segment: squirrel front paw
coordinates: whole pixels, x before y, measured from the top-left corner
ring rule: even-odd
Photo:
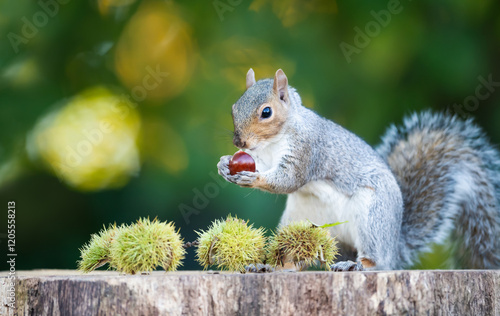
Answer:
[[[255,182],[256,182],[258,177],[258,173],[256,172],[242,171],[232,176],[230,174],[231,180],[231,182],[243,187],[254,187]]]
[[[229,162],[232,156],[231,155],[221,156],[220,160],[217,165],[219,175],[221,175],[226,181],[231,182],[229,178],[231,175],[230,176],[229,166]]]
[[[364,267],[361,262],[346,261],[343,261],[332,264],[331,267],[330,265],[331,271],[337,272],[356,271],[365,271]]]
[[[217,165],[218,169],[218,173],[227,181],[238,185],[244,187],[253,187],[258,178],[259,174],[258,172],[243,171],[239,172],[234,175],[231,175],[229,169],[229,162],[232,156],[228,155],[221,157],[219,162]]]

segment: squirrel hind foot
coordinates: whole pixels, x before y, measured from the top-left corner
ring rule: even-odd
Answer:
[[[249,264],[249,265],[245,267],[246,272],[251,273],[267,273],[274,272],[275,270],[271,265],[267,264],[263,264],[257,263],[259,264]]]

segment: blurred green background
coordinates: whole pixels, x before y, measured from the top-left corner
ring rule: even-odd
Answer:
[[[390,122],[399,122],[405,114],[429,108],[474,116],[496,144],[500,143],[500,92],[496,91],[500,77],[500,1],[374,1],[226,0],[206,1],[100,0],[0,1],[0,205],[4,211],[0,231],[2,252],[6,251],[7,201],[16,201],[16,235],[17,269],[54,268],[75,268],[81,246],[106,223],[129,223],[145,216],[174,221],[186,241],[195,240],[194,230],[205,229],[211,220],[233,213],[263,227],[275,228],[284,207],[285,198],[223,183],[215,172],[219,156],[236,152],[231,142],[231,106],[244,91],[246,71],[252,66],[258,78],[270,77],[281,67],[302,96],[305,105],[351,130],[374,146]],[[199,269],[190,250],[183,269]],[[441,256],[428,262],[422,267],[437,267]],[[483,82],[489,80],[496,82],[486,87]]]

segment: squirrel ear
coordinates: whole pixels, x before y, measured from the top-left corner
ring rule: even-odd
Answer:
[[[250,68],[247,73],[246,78],[246,89],[249,89],[252,85],[256,83],[255,76],[255,74],[252,68]]]
[[[289,98],[288,97],[288,80],[284,72],[280,69],[276,72],[274,79],[274,83],[273,87],[274,91],[279,98],[287,103],[288,103]]]

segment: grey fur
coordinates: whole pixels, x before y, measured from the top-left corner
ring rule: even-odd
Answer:
[[[365,270],[363,266],[360,262],[346,261],[341,261],[343,262],[338,262],[331,265],[331,270],[340,272],[343,271],[363,271]]]
[[[391,126],[383,137],[383,142],[376,150],[389,162],[401,188],[405,202],[405,208],[402,225],[401,254],[404,265],[409,266],[414,263],[419,253],[429,250],[429,245],[433,243],[442,244],[448,238],[457,241],[456,258],[461,268],[500,268],[500,156],[497,150],[491,146],[484,132],[470,119],[464,121],[455,116],[428,112],[408,116],[401,127]],[[409,145],[408,139],[419,134],[428,135],[419,148]],[[403,144],[407,146],[403,151],[397,151],[396,147]],[[428,158],[422,161],[418,158]],[[417,149],[420,153],[414,154]]]
[[[260,105],[268,101],[272,94],[273,83],[273,79],[264,79],[258,81],[249,88],[245,92],[235,104],[233,108],[233,118],[238,120],[238,124],[235,127],[235,133],[237,134],[249,124],[253,116],[257,115],[257,110]]]
[[[359,188],[368,187],[373,188],[376,193],[373,203],[369,207],[368,218],[363,219],[364,225],[358,225],[357,229],[363,245],[363,249],[357,249],[359,253],[376,261],[378,269],[393,269],[398,267],[398,254],[397,250],[402,214],[402,198],[396,181],[387,165],[371,147],[358,137],[335,123],[321,117],[314,112],[302,106],[299,95],[293,88],[289,87],[290,105],[290,116],[282,128],[282,132],[290,145],[276,167],[270,172],[260,174],[247,172],[230,176],[227,167],[230,155],[222,157],[218,166],[220,174],[227,180],[242,186],[250,186],[258,175],[265,179],[267,186],[266,190],[273,193],[284,194],[295,192],[307,183],[317,180],[325,180],[333,187],[347,196],[352,196]],[[244,128],[249,119],[248,116],[253,115],[262,102],[272,95],[272,80],[261,80],[251,87],[234,106],[233,115],[236,130]],[[303,213],[307,217],[307,209]],[[330,219],[324,219],[327,223]]]
[[[274,167],[264,172],[244,172],[231,176],[227,167],[231,155],[222,157],[218,165],[219,172],[226,180],[241,186],[256,187],[277,194],[299,194],[305,185],[317,181],[325,182],[334,189],[350,199],[362,188],[372,188],[374,197],[366,207],[367,213],[356,213],[352,229],[356,229],[359,238],[358,259],[367,258],[376,262],[376,269],[396,269],[410,266],[415,260],[419,252],[427,250],[430,243],[443,241],[455,226],[454,232],[461,234],[468,251],[463,253],[464,267],[485,268],[499,267],[499,238],[500,160],[498,152],[489,145],[480,129],[469,120],[464,123],[455,117],[438,114],[425,113],[407,118],[403,127],[391,127],[376,151],[357,136],[331,121],[321,117],[311,110],[304,107],[297,92],[289,86],[289,115],[280,132],[282,139],[277,140],[288,146]],[[265,79],[257,82],[246,91],[233,108],[235,132],[246,129],[258,107],[273,96],[273,79]],[[403,164],[403,168],[395,169],[396,165],[388,166],[388,160],[402,161],[414,159],[407,155],[420,148],[408,148],[395,157],[390,155],[396,147],[402,144],[412,135],[424,135],[429,131],[439,131],[437,139],[422,137],[423,141],[430,142],[418,144],[424,152],[444,149],[445,156],[431,161],[420,161],[426,170],[411,169],[414,164]],[[464,182],[470,179],[475,183],[468,195],[463,192]],[[307,217],[310,210],[300,210]],[[341,263],[338,267],[352,265]],[[416,184],[419,191],[412,191]],[[325,224],[332,219],[324,218]],[[255,183],[266,184],[259,187]],[[282,218],[282,224],[286,224],[286,220]],[[417,179],[416,174],[424,175]]]

